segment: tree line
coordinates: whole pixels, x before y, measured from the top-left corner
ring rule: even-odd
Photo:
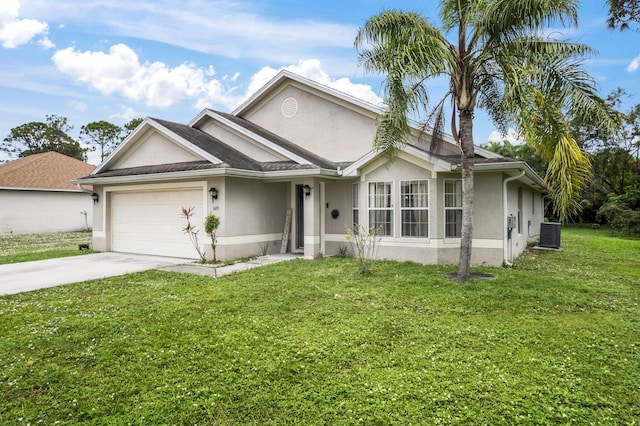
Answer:
[[[10,158],[19,158],[50,151],[57,152],[86,162],[88,152],[99,151],[101,162],[142,122],[142,118],[134,118],[121,127],[103,120],[92,122],[82,126],[77,140],[69,135],[74,126],[69,123],[68,118],[56,115],[47,115],[44,122],[31,122],[20,125],[11,129],[9,134],[0,142],[0,150],[8,154]]]
[[[581,208],[569,218],[572,222],[587,223],[607,223],[620,230],[640,232],[640,103],[626,110],[621,110],[623,99],[629,96],[623,89],[619,88],[606,97],[606,103],[620,115],[621,121],[619,132],[611,136],[603,135],[594,122],[574,120],[571,124],[572,130],[581,149],[588,154],[591,178],[576,198]],[[505,140],[501,142],[491,141],[481,146],[487,149],[507,157],[526,162],[541,176],[546,176],[548,172],[548,161],[529,144],[515,144]],[[547,208],[547,216],[555,220],[553,208]]]

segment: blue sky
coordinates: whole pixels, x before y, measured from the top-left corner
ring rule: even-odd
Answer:
[[[102,119],[121,125],[132,118],[149,116],[186,123],[205,107],[231,111],[283,67],[307,77],[372,102],[379,102],[381,76],[368,76],[358,67],[353,42],[357,29],[372,15],[391,8],[420,11],[437,24],[437,1],[416,1],[370,0],[304,2],[289,0],[218,1],[214,0],[0,0],[0,138],[7,137],[11,128],[32,121],[44,121],[47,114],[66,116],[75,127],[71,135],[76,137],[82,125]],[[580,9],[579,26],[564,32],[564,36],[589,45],[598,51],[598,55],[585,61],[585,66],[598,83],[603,97],[619,86],[631,94],[625,106],[640,103],[640,33],[611,31],[606,28],[606,0],[584,0]],[[482,113],[477,113],[473,135],[478,145],[496,137],[494,127]],[[435,97],[446,87],[446,79],[432,81],[429,87]],[[96,155],[90,155],[89,162],[97,163]],[[7,158],[0,152],[0,161]]]

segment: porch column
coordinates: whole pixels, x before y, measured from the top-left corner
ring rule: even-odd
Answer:
[[[311,259],[320,252],[320,221],[321,217],[320,212],[321,185],[312,179],[305,179],[304,184],[311,186],[311,195],[305,196],[304,205],[304,257]]]

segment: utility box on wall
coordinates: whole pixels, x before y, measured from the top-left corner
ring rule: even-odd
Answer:
[[[539,246],[546,248],[552,248],[559,249],[561,240],[561,223],[553,222],[542,222],[540,225],[540,242]]]

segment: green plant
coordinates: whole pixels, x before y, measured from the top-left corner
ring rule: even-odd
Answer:
[[[636,232],[640,232],[640,210],[631,208],[621,201],[619,196],[610,196],[608,202],[601,206],[598,212],[598,216],[605,219],[611,228],[617,231],[629,233]]]
[[[362,224],[357,229],[347,228],[347,239],[350,243],[353,251],[358,262],[361,274],[370,274],[372,268],[377,258],[379,246],[381,239],[377,234],[378,230],[376,227],[366,228]]]
[[[341,258],[345,258],[349,257],[348,246],[343,244],[340,244],[337,252],[336,257]]]
[[[190,221],[193,216],[195,215],[193,206],[188,208],[182,207],[180,215],[186,220],[186,225],[182,230],[189,238],[197,252],[202,262],[206,262],[206,254],[199,244],[198,239],[198,231],[195,226],[192,225]]]
[[[261,256],[265,256],[268,254],[269,248],[269,242],[267,241],[265,242],[258,243],[260,252],[259,250]]]
[[[217,243],[216,232],[220,225],[220,221],[219,217],[212,213],[210,213],[205,219],[205,231],[210,237],[212,242],[213,262],[217,262],[216,253],[216,249]]]

